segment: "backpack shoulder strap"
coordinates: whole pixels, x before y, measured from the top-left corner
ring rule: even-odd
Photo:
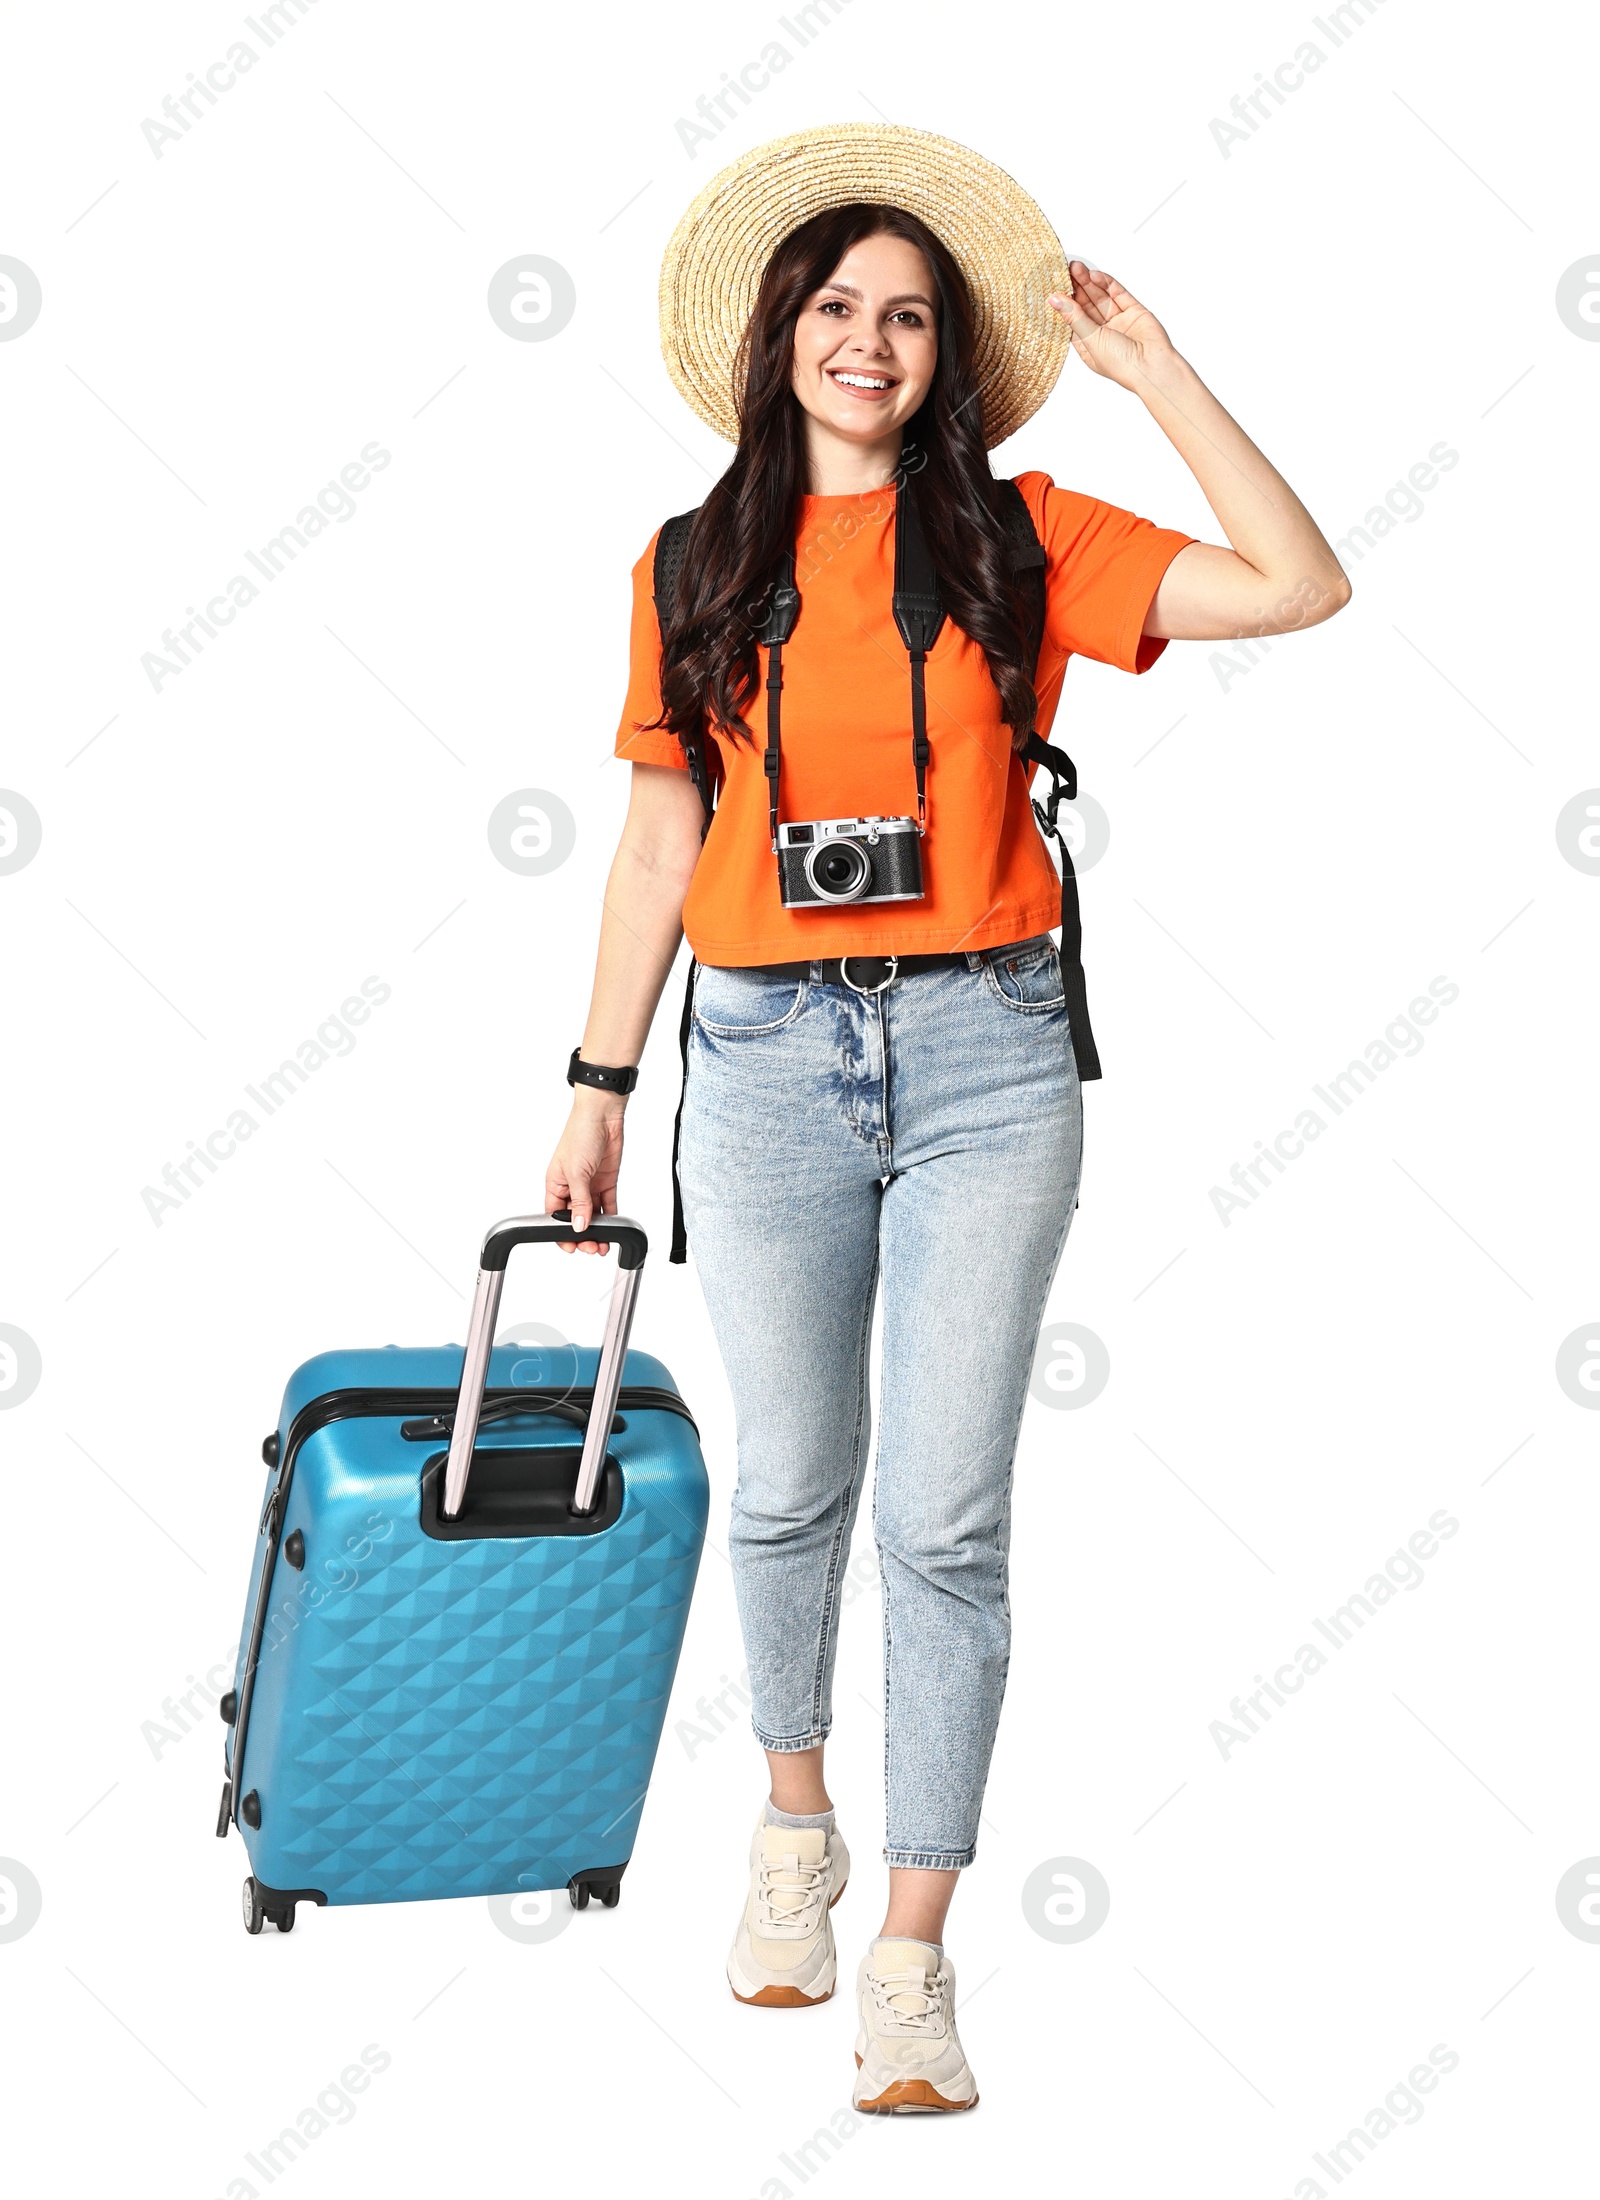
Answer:
[[[1012,562],[1015,567],[1044,566],[1048,560],[1025,497],[1015,479],[1003,479],[996,482],[998,493],[998,516],[1012,546]]]
[[[1006,535],[1012,568],[1022,586],[1025,609],[1025,652],[1027,661],[1036,668],[1044,632],[1046,554],[1024,496],[1013,479],[998,482],[997,514]]]
[[[696,509],[667,519],[658,532],[653,563],[653,592],[659,627],[674,608]],[[679,1032],[679,1050],[684,1070],[673,1128],[671,1172],[673,1192],[672,1235],[668,1261],[681,1265],[687,1261],[686,1230],[679,1175],[681,1133],[696,964],[691,954]],[[683,741],[691,778],[699,793],[704,813],[702,839],[711,822],[714,802],[702,734]]]
[[[1012,568],[1022,585],[1024,595],[1025,651],[1036,672],[1045,621],[1047,555],[1022,492],[1013,479],[998,482],[997,513],[1006,534]],[[1056,809],[1063,796],[1070,802],[1076,795],[1076,774],[1070,758],[1048,746],[1034,731],[1020,752],[1026,763],[1045,767],[1053,780],[1049,822],[1053,829]]]
[[[673,516],[662,524],[657,537],[653,565],[653,594],[660,623],[664,610],[669,610],[675,605],[678,586],[684,563],[691,529],[698,512],[697,508],[688,512]]]
[[[895,619],[908,650],[931,650],[939,635],[945,616],[909,476],[901,500],[904,522],[897,512],[895,589],[893,603]],[[995,511],[1006,537],[1010,566],[1022,581],[1027,607],[1026,646],[1034,664],[1043,638],[1046,555],[1024,496],[1013,480],[996,481]]]
[[[668,518],[658,531],[653,562],[653,593],[659,630],[674,610],[692,528],[699,508]],[[680,737],[692,782],[700,795],[703,811],[702,838],[709,827],[714,807],[714,795],[707,763],[704,736]]]
[[[914,658],[933,649],[946,621],[936,574],[921,520],[912,476],[904,475],[896,495],[892,612],[905,647]]]
[[[1031,802],[1040,830],[1058,843],[1061,868],[1061,961],[1070,1035],[1081,1082],[1100,1078],[1101,1068],[1089,1020],[1081,953],[1081,917],[1074,868],[1057,816],[1062,802],[1077,798],[1076,770],[1069,755],[1045,742],[1034,730],[1020,751],[1024,766],[1038,766],[1049,775],[1050,790],[1044,803]],[[1047,556],[1025,499],[1014,480],[1000,481],[997,509],[1010,546],[1012,567],[1023,586],[1026,651],[1036,669],[1045,625]]]

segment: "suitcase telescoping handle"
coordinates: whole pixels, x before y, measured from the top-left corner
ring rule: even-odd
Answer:
[[[444,1517],[456,1518],[463,1504],[482,1407],[507,1262],[515,1246],[533,1243],[616,1243],[619,1263],[604,1334],[572,1507],[579,1515],[593,1511],[623,1375],[627,1346],[648,1241],[641,1225],[623,1216],[596,1216],[582,1233],[574,1230],[567,1210],[547,1215],[510,1218],[492,1227],[484,1241],[466,1344],[461,1386],[453,1420],[442,1509]]]

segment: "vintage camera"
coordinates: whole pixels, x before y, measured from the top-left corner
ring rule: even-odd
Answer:
[[[780,824],[777,853],[781,901],[784,907],[800,908],[921,899],[924,895],[919,827],[911,817],[873,817]]]

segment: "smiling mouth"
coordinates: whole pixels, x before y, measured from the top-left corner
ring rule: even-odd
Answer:
[[[858,396],[871,398],[886,395],[898,386],[898,379],[880,375],[849,370],[828,369],[827,373],[836,385]]]

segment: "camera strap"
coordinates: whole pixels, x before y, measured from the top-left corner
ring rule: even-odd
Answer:
[[[910,474],[901,479],[895,514],[895,561],[892,605],[894,619],[909,656],[910,664],[914,764],[919,828],[926,826],[926,774],[931,755],[926,723],[925,663],[944,626],[945,612],[938,591],[937,576],[923,530]]]
[[[755,631],[755,639],[768,648],[767,693],[767,737],[763,760],[768,793],[769,835],[774,853],[778,847],[779,793],[781,766],[781,734],[782,650],[793,631],[801,604],[795,584],[795,560],[792,550],[784,555],[768,597],[765,620]]]

